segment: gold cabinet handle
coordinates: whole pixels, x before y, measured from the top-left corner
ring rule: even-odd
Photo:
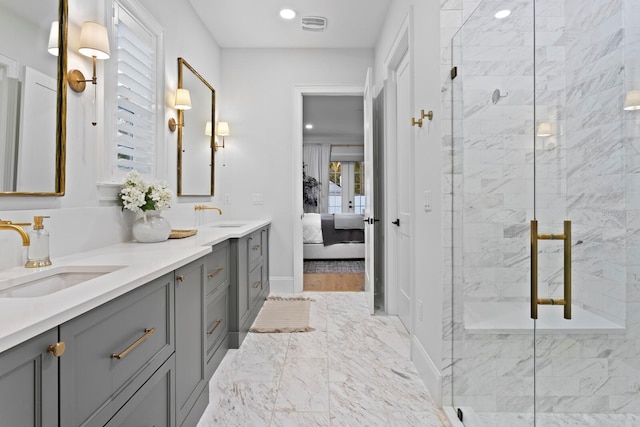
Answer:
[[[254,283],[253,288],[258,288],[261,284],[262,282],[260,281],[258,281]]]
[[[154,328],[148,328],[144,330],[145,334],[139,338],[122,352],[118,354],[115,353],[111,354],[111,358],[121,360],[129,353],[139,345],[153,334],[157,330]]]
[[[222,271],[224,270],[224,267],[219,267],[213,272],[208,274],[207,276],[208,278],[212,278],[216,276]]]
[[[531,227],[531,319],[538,319],[538,305],[560,305],[564,306],[564,319],[571,319],[572,315],[571,308],[572,296],[571,255],[571,221],[564,221],[564,234],[538,234],[538,224],[537,220],[531,220]],[[538,240],[564,240],[564,267],[564,298],[560,299],[544,298],[538,298]]]
[[[411,124],[412,126],[416,126],[416,125],[421,128],[423,124],[423,120],[421,119],[415,120],[417,119],[413,118],[411,120]]]
[[[65,352],[66,346],[64,342],[58,342],[58,343],[50,345],[47,350],[47,352],[52,354],[53,356],[58,357],[59,357]]]
[[[254,247],[253,245],[253,250],[259,250],[261,247],[261,245],[255,245]]]
[[[184,280],[184,276],[182,275],[177,276],[176,278],[179,282],[183,282]]]
[[[217,320],[213,328],[207,332],[208,335],[212,335],[218,327],[219,327],[223,320],[222,319],[218,319],[220,320]]]

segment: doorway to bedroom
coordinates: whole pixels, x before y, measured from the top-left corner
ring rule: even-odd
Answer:
[[[366,197],[364,189],[364,132],[363,97],[359,95],[303,95],[303,197],[304,205],[303,228],[303,291],[324,291],[353,292],[364,291],[365,282],[364,241],[364,212]]]

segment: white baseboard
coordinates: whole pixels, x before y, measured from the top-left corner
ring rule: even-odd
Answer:
[[[294,286],[294,281],[293,277],[269,277],[270,289],[270,293],[295,293]]]
[[[425,385],[438,407],[442,407],[442,377],[441,373],[415,335],[412,335],[411,358],[419,374]]]

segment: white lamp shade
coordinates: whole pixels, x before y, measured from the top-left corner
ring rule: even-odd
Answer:
[[[624,106],[624,110],[629,111],[633,111],[640,110],[640,90],[630,90],[627,94],[625,98]]]
[[[212,136],[212,123],[211,121],[207,121],[205,127],[205,135],[208,136]]]
[[[540,122],[538,126],[536,133],[537,136],[543,137],[547,137],[552,135],[553,133],[552,124],[549,122]]]
[[[48,52],[54,56],[58,56],[59,52],[58,42],[59,40],[59,26],[58,21],[54,21],[51,25],[49,38],[48,45]]]
[[[191,103],[190,94],[187,89],[180,88],[176,90],[175,103],[175,108],[179,110],[186,110],[191,109]]]
[[[90,57],[94,56],[98,59],[104,60],[110,58],[110,53],[108,33],[106,27],[98,23],[90,21],[87,21],[83,23],[80,37],[79,52],[85,56]]]
[[[221,121],[219,123],[218,121],[217,131],[217,135],[222,136],[227,136],[230,134],[229,130],[229,126],[227,122]]]

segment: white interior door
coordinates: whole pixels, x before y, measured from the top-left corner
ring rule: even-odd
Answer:
[[[370,313],[374,315],[374,228],[374,218],[373,163],[373,106],[371,74],[371,67],[367,71],[363,97],[364,99],[364,154],[365,158],[364,165],[365,196],[365,207],[364,216],[368,220],[365,226],[365,292]]]
[[[411,116],[410,107],[411,95],[409,57],[408,52],[399,63],[396,74],[396,141],[397,163],[396,167],[397,179],[396,195],[397,199],[397,218],[392,222],[396,225],[397,237],[397,263],[398,315],[407,330],[411,332],[411,303],[412,297],[411,274],[411,254],[410,250],[411,242],[412,199],[411,195],[412,191],[411,170],[412,159],[411,128],[409,121]]]

